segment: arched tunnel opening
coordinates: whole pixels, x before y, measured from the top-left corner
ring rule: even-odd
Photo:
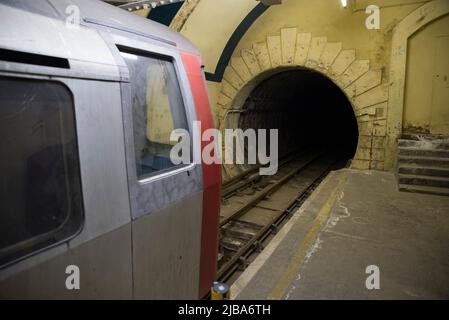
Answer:
[[[323,150],[333,152],[337,155],[339,165],[344,167],[355,154],[358,142],[358,127],[356,118],[350,102],[342,90],[328,78],[320,73],[309,69],[296,69],[283,71],[268,77],[255,86],[244,101],[237,124],[240,129],[278,129],[278,135],[279,158],[296,151],[320,148]]]

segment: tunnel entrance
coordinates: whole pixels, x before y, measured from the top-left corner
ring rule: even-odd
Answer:
[[[230,131],[253,131],[248,129],[278,129],[278,169],[273,175],[261,175],[257,171],[263,163],[256,165],[237,165],[231,164],[223,166],[222,201],[220,211],[220,238],[218,270],[218,280],[231,282],[238,277],[237,266],[252,260],[258,253],[260,243],[262,248],[267,245],[273,230],[279,230],[293,213],[297,211],[327,175],[331,171],[346,167],[349,160],[354,157],[358,143],[358,123],[351,104],[343,91],[331,80],[319,72],[304,68],[277,68],[265,72],[254,78],[243,86],[232,101],[232,107],[226,114],[222,129],[235,129]],[[248,149],[254,138],[242,144]],[[271,146],[266,147],[271,151]]]
[[[356,118],[351,104],[346,96],[338,86],[325,76],[318,72],[308,69],[295,69],[280,72],[269,76],[252,88],[242,106],[238,120],[233,123],[244,130],[249,128],[258,129],[279,129],[279,153],[280,157],[292,152],[318,146],[337,153],[340,160],[339,163],[346,164],[348,160],[353,158],[358,144],[358,127]]]

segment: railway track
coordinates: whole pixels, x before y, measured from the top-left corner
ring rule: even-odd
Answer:
[[[222,185],[222,200],[225,200],[231,197],[252,185],[262,178],[259,176],[258,172],[261,166],[257,165],[250,169],[237,175],[226,181]],[[291,161],[298,156],[297,152],[293,152],[281,158],[278,164],[279,169]]]
[[[293,154],[282,159],[277,175],[262,177],[257,174],[258,167],[248,171],[223,186],[220,222],[220,257],[218,263],[218,279],[223,282],[227,281],[238,271],[244,270],[249,263],[250,258],[262,250],[267,238],[276,233],[280,227],[301,205],[335,165],[338,160],[336,153],[314,150],[300,156]]]

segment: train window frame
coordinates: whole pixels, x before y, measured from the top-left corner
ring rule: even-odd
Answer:
[[[157,171],[151,174],[141,178],[137,175],[136,163],[133,163],[132,167],[133,175],[139,186],[144,186],[158,180],[179,174],[179,173],[192,171],[196,165],[193,160],[192,116],[187,108],[189,104],[186,98],[185,89],[182,84],[179,67],[180,62],[173,51],[169,50],[165,50],[161,47],[155,48],[151,48],[154,50],[148,50],[118,43],[116,45],[119,56],[123,59],[122,53],[129,54],[161,60],[170,62],[174,70],[175,78],[179,91],[180,96],[182,103],[182,109],[186,119],[187,128],[185,129],[189,132],[191,160],[189,164],[183,164],[175,165],[165,169]],[[133,129],[130,135],[132,136],[132,159],[136,158],[135,150],[134,129]],[[131,76],[129,73],[129,83],[131,83]],[[133,117],[133,110],[131,110],[131,117]],[[129,71],[128,66],[125,61],[125,65]],[[131,128],[135,125],[131,122]],[[133,107],[131,101],[131,109]]]
[[[62,145],[62,159],[64,168],[63,177],[68,199],[67,210],[64,216],[63,222],[56,227],[49,230],[6,246],[0,250],[5,252],[0,258],[0,269],[6,268],[21,261],[68,242],[77,236],[84,229],[85,223],[85,213],[81,171],[81,163],[79,153],[79,146],[77,129],[76,108],[76,101],[72,90],[67,84],[54,78],[45,77],[34,75],[0,72],[0,79],[8,79],[19,82],[32,82],[42,84],[51,84],[64,90],[64,94],[68,97],[67,101],[60,102],[71,109],[67,117],[70,123],[73,140],[73,144],[70,150],[72,153],[72,163],[74,167],[70,169],[74,178],[68,177],[68,158],[68,151],[67,146]],[[59,118],[57,131],[65,131],[63,122]],[[74,193],[79,198],[73,199]],[[59,104],[57,109],[62,109]]]
[[[182,57],[182,52],[179,48],[155,41],[138,37],[131,37],[120,34],[113,34],[112,39],[115,48],[112,52],[119,66],[121,93],[125,151],[131,219],[133,221],[145,216],[158,212],[176,203],[183,201],[195,193],[201,192],[203,184],[201,168],[202,164],[195,161],[178,169],[174,168],[164,173],[159,172],[155,175],[141,181],[137,179],[135,163],[132,109],[132,95],[129,70],[125,61],[120,53],[120,49],[125,48],[139,54],[161,56],[166,57],[172,60],[181,94],[185,113],[187,118],[188,131],[190,132],[190,140],[191,150],[193,150],[193,143],[194,123],[197,119],[197,112],[187,72]],[[169,192],[175,188],[177,192]],[[157,197],[158,201],[151,201]]]

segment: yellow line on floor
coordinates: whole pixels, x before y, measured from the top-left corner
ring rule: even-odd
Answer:
[[[323,223],[327,218],[336,200],[341,187],[346,180],[344,177],[338,184],[329,197],[313,222],[311,227],[305,237],[303,242],[295,253],[291,260],[287,269],[279,280],[274,288],[268,296],[267,299],[280,300],[285,295],[286,291],[291,283],[296,277],[303,261],[319,232]]]

